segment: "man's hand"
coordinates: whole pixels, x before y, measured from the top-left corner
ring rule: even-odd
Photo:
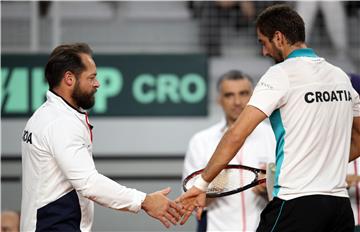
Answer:
[[[182,215],[182,211],[180,206],[179,206],[174,202],[169,200],[166,196],[170,193],[171,189],[169,187],[164,189],[147,195],[145,199],[142,204],[142,209],[150,216],[154,218],[159,220],[165,227],[169,228],[171,224],[176,225]]]
[[[350,188],[357,185],[358,183],[359,181],[360,183],[360,176],[354,175],[348,175],[346,176],[346,180],[348,187],[349,188]]]
[[[256,194],[265,198],[266,199],[268,199],[267,194],[266,183],[262,183],[262,184],[257,185],[252,188],[252,191]],[[266,175],[261,173],[259,173],[258,176],[259,179],[266,178]],[[264,165],[260,165],[261,170],[262,169],[266,169],[266,164],[262,164]]]
[[[267,194],[266,183],[262,183],[262,184],[257,185],[252,188],[252,190],[254,193],[267,199]]]
[[[196,214],[198,220],[200,220],[203,209],[205,207],[206,203],[206,193],[195,187],[191,187],[188,191],[184,193],[175,200],[176,203],[180,203],[185,211],[183,215],[183,217],[180,223],[181,225],[185,224],[188,219],[194,210],[196,209],[197,213]]]

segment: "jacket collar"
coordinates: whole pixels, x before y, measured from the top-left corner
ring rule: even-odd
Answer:
[[[293,51],[288,55],[286,59],[300,57],[309,57],[314,58],[318,57],[315,53],[313,49],[309,48],[300,48],[302,49],[297,49]]]
[[[228,126],[227,125],[225,116],[224,116],[219,123],[220,123],[221,127],[220,128],[220,132],[222,135],[228,130]]]
[[[62,97],[54,92],[55,91],[49,90],[48,90],[46,95],[48,100],[51,102],[56,102],[60,103],[68,109],[80,116],[85,116],[87,112],[88,111],[83,110],[82,108],[78,109],[77,109],[74,107],[69,103]]]

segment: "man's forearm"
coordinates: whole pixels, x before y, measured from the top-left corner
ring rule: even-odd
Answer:
[[[235,132],[235,128],[231,128],[226,132],[221,140],[207,166],[202,174],[203,179],[208,182],[211,182],[221,171],[233,158],[237,153],[243,144],[245,140],[245,136],[241,134],[242,138],[238,138]]]
[[[232,125],[224,135],[216,149],[207,166],[202,174],[202,178],[207,182],[211,182],[226,165],[232,160],[244,143],[246,139],[252,132],[260,122],[264,120],[266,116],[263,112],[256,108],[252,106],[246,106],[245,108],[233,125]]]
[[[360,117],[355,117],[353,120],[352,130],[351,139],[350,153],[349,162],[350,162],[354,160],[360,156]]]

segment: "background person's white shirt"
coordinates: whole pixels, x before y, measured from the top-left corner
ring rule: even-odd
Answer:
[[[264,197],[256,195],[250,188],[246,191],[228,196],[215,199],[207,205],[207,231],[255,231],[259,221],[260,213],[266,205],[267,201]],[[275,138],[270,126],[268,123],[264,122],[260,124],[246,140],[243,146],[238,153],[229,164],[240,164],[255,167],[260,167],[268,162],[274,162],[275,158]],[[209,128],[195,134],[190,140],[184,163],[183,178],[195,171],[204,168],[209,160],[220,140],[227,128],[224,120]]]

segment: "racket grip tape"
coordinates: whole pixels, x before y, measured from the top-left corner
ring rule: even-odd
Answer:
[[[194,186],[202,191],[206,192],[208,188],[208,186],[210,183],[205,181],[202,177],[200,174],[196,180],[195,179]]]

